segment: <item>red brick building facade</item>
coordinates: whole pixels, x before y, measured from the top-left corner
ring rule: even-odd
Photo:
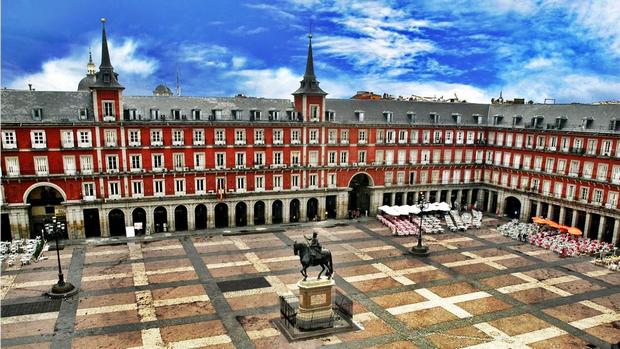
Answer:
[[[102,63],[97,74],[90,70],[76,92],[2,90],[2,239],[39,235],[43,221],[54,214],[67,220],[68,238],[125,235],[125,226],[142,223],[144,233],[265,224],[346,217],[351,209],[374,215],[381,204],[414,204],[421,192],[432,201],[446,201],[527,219],[536,213],[566,224],[580,227],[589,236],[618,244],[620,217],[620,105],[572,105],[439,103],[390,100],[351,100],[327,98],[314,73],[310,43],[303,81],[291,100],[237,97],[125,96],[110,62],[104,29]]]

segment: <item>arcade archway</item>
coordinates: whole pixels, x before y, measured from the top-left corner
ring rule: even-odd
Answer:
[[[126,236],[125,229],[125,219],[124,212],[119,209],[114,209],[109,212],[108,216],[109,228],[110,236]]]
[[[513,219],[519,219],[521,211],[521,202],[516,198],[512,196],[508,196],[505,200],[505,205],[504,214]]]
[[[326,206],[327,218],[329,219],[333,219],[337,218],[337,196],[335,195],[331,195],[326,197]]]
[[[161,207],[157,207],[154,211],[154,231],[157,232],[162,232],[167,231],[167,210],[163,207],[159,206]]]
[[[292,199],[290,203],[290,222],[299,222],[300,212],[300,203],[298,199]]]
[[[215,206],[214,210],[215,226],[217,228],[221,228],[228,227],[228,206],[224,203],[219,203]]]
[[[275,200],[272,205],[272,223],[275,224],[281,224],[283,221],[283,205],[282,201],[278,200]]]
[[[239,202],[235,207],[235,226],[239,227],[246,226],[247,224],[247,205],[243,202]]]
[[[188,229],[188,222],[187,209],[184,205],[180,205],[175,208],[174,214],[175,218],[174,225],[175,231],[187,231]]]
[[[141,229],[136,229],[135,232],[136,235],[144,235],[146,230],[146,222],[147,224],[146,211],[142,208],[137,208],[133,210],[132,215],[132,222],[135,228],[137,222],[140,226],[141,224]]]
[[[319,219],[318,212],[318,201],[316,198],[312,198],[307,201],[307,219],[310,221],[318,220]]]
[[[257,201],[254,205],[254,225],[261,225],[265,224],[265,205],[263,201]]]
[[[204,204],[200,204],[196,206],[195,211],[195,229],[198,230],[203,230],[207,228],[207,208]]]
[[[34,238],[41,235],[45,222],[55,216],[59,222],[66,222],[65,208],[62,204],[64,197],[60,191],[51,185],[42,185],[35,187],[28,192],[26,198],[26,203],[30,204],[29,211],[30,238]],[[63,238],[68,238],[67,231],[63,232]]]
[[[99,214],[99,210],[95,208],[91,209],[83,209],[84,232],[86,238],[95,237],[101,237],[101,232]]]
[[[359,209],[363,215],[366,211],[370,212],[370,186],[372,186],[372,180],[368,174],[364,173],[359,173],[353,176],[349,184],[351,191],[349,192],[348,209],[349,211],[353,211]]]

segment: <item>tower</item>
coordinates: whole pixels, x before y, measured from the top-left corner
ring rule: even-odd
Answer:
[[[308,35],[309,41],[306,68],[303,78],[298,89],[292,93],[294,97],[294,103],[296,111],[302,115],[304,121],[324,121],[325,101],[325,96],[328,94],[319,87],[319,82],[316,78],[313,65],[312,38],[312,34]]]
[[[87,65],[87,75],[95,75],[96,71],[96,69],[95,65],[92,60],[92,51],[89,47],[89,61]]]
[[[89,60],[87,64],[87,73],[85,77],[79,82],[78,87],[78,91],[90,91],[91,86],[95,84],[96,69],[95,65],[92,60],[92,52],[89,47]]]
[[[93,93],[93,99],[95,115],[95,120],[100,121],[119,121],[122,115],[121,96],[124,87],[118,83],[118,74],[115,73],[111,63],[107,40],[105,27],[106,19],[102,17],[102,50],[101,63],[99,67],[99,71],[95,74],[95,82],[90,88]]]

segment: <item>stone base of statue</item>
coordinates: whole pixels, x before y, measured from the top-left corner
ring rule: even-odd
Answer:
[[[334,314],[332,308],[332,294],[335,283],[333,279],[322,279],[318,280],[313,280],[299,281],[297,285],[299,289],[299,307],[297,315],[297,327],[301,330],[314,330],[324,328],[333,327],[333,322]]]
[[[344,332],[353,331],[363,328],[353,320],[353,301],[336,289],[334,279],[325,279],[300,281],[296,284],[299,289],[299,299],[293,295],[285,296],[280,296],[280,318],[272,321],[289,341],[322,337]]]

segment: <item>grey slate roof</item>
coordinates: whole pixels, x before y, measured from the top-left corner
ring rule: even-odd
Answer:
[[[363,124],[379,124],[386,123],[383,112],[391,112],[393,116],[391,124],[410,124],[408,113],[415,112],[415,124],[429,125],[434,123],[430,113],[439,114],[439,125],[456,125],[455,113],[461,114],[461,125],[476,125],[477,121],[474,115],[482,115],[484,125],[493,126],[493,115],[503,115],[502,123],[494,127],[512,128],[512,116],[522,115],[522,127],[529,125],[533,116],[544,116],[542,124],[555,124],[556,117],[566,117],[566,123],[563,130],[576,130],[590,132],[618,132],[609,130],[609,124],[612,119],[620,120],[620,104],[596,105],[577,104],[553,105],[491,105],[487,104],[416,102],[391,100],[326,99],[326,109],[335,113],[335,123],[360,124],[354,112],[362,110],[365,114]],[[204,119],[214,110],[222,110],[222,120],[232,120],[232,110],[241,110],[241,120],[250,120],[250,110],[261,110],[263,120],[267,120],[269,110],[277,110],[281,112],[280,119],[286,121],[286,111],[294,108],[290,99],[278,99],[243,97],[123,96],[123,109],[136,109],[136,114],[148,119],[152,108],[159,109],[160,115],[165,115],[168,121],[172,109],[178,109],[190,119],[192,109],[200,109]],[[79,109],[86,107],[89,111],[89,120],[92,121],[92,101],[90,92],[61,92],[16,90],[2,89],[1,94],[1,105],[0,115],[2,123],[44,123],[70,121],[77,122]],[[32,120],[32,110],[36,108],[43,108],[43,121]],[[592,117],[592,123],[589,129],[581,130],[583,117]]]

